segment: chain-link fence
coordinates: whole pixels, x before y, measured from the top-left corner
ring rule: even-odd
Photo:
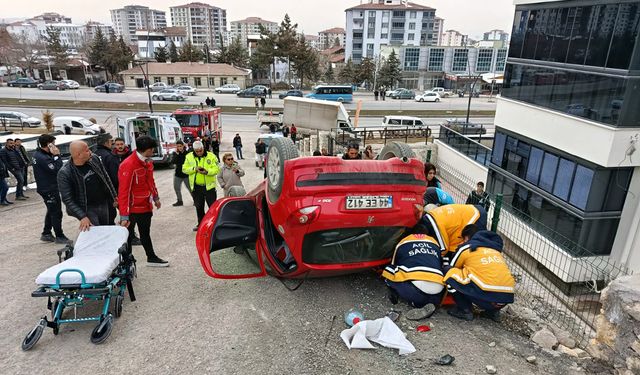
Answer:
[[[508,204],[501,201],[501,197],[491,197],[491,207],[488,213],[488,223],[498,222],[494,226],[505,241],[504,253],[516,280],[516,303],[533,310],[543,321],[553,324],[571,333],[580,346],[585,346],[594,335],[596,318],[600,311],[600,291],[616,278],[631,273],[628,269],[614,262],[607,257],[594,255],[574,242]],[[442,160],[436,160],[436,166],[445,191],[452,195],[457,203],[464,203],[468,195],[476,186],[477,182]],[[573,256],[563,249],[571,248],[573,253],[581,256]]]

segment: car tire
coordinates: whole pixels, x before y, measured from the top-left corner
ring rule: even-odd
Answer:
[[[43,90],[43,87],[41,86],[36,87],[40,90]]]
[[[424,102],[424,100],[425,99],[421,98],[420,97],[419,102]]]
[[[289,137],[275,138],[271,141],[268,152],[266,169],[267,177],[266,186],[267,184],[267,196],[270,203],[275,204],[281,196],[284,180],[284,165],[287,159],[288,160],[294,159],[299,157],[298,149],[292,140]]]
[[[157,102],[158,98],[155,94],[153,97],[152,95],[152,100],[156,100]]]
[[[393,141],[386,144],[381,151],[378,157],[379,160],[386,160],[390,159],[394,157],[411,159],[416,157],[414,152],[406,143]]]
[[[62,89],[60,87],[56,87],[56,90],[59,91]]]
[[[441,99],[437,98],[436,97],[435,102],[439,102],[440,100]]]

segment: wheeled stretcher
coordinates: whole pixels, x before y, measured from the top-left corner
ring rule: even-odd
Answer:
[[[113,316],[117,317],[121,316],[125,290],[128,289],[130,301],[136,301],[131,281],[135,276],[135,260],[127,244],[128,229],[118,226],[92,226],[89,231],[81,232],[74,246],[69,246],[58,252],[61,262],[47,269],[36,278],[37,289],[32,293],[32,297],[48,297],[47,307],[51,312],[51,321],[45,314],[26,336],[22,343],[22,349],[26,351],[32,348],[39,340],[45,327],[52,328],[54,335],[58,334],[60,325],[67,323],[86,322],[98,322],[91,334],[91,343],[98,344],[104,342],[110,335],[113,323]],[[78,308],[83,307],[86,301],[103,301],[100,315],[87,317],[78,317]],[[64,254],[65,261],[61,261]],[[65,310],[67,316],[63,318]]]

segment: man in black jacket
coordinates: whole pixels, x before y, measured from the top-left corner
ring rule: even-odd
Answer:
[[[211,146],[211,150],[214,154],[219,161],[220,159],[219,155],[220,149],[220,143],[216,134],[215,132],[213,135],[212,133]]]
[[[63,166],[58,174],[58,183],[62,199],[69,215],[77,218],[80,222],[80,231],[87,231],[91,225],[114,225],[115,216],[112,215],[111,207],[114,207],[117,200],[117,193],[100,158],[92,154],[87,144],[82,141],[75,141],[70,144],[71,160]]]
[[[0,160],[0,206],[7,206],[14,203],[7,200],[8,185],[5,179],[9,177],[8,170],[1,158]]]
[[[175,170],[173,182],[174,190],[176,194],[177,200],[173,205],[175,207],[179,206],[183,206],[183,203],[181,189],[181,185],[185,185],[188,191],[190,191],[189,182],[189,177],[187,174],[183,173],[182,168],[185,161],[186,156],[188,153],[184,144],[181,140],[176,141],[177,146],[177,150],[174,161],[175,163]]]
[[[7,139],[4,147],[0,151],[0,157],[5,165],[17,181],[16,192],[16,200],[26,200],[28,197],[24,195],[23,186],[24,188],[24,171],[25,165],[19,152],[15,148],[14,139]]]
[[[25,148],[22,144],[22,140],[19,138],[15,138],[14,143],[14,148],[19,154],[25,166],[23,169],[23,176],[24,178],[23,183],[26,191],[28,184],[28,167],[32,164],[31,159],[28,154]]]
[[[484,182],[480,181],[477,184],[476,190],[471,191],[467,198],[465,204],[481,205],[488,211],[490,207],[490,202],[488,193],[484,190],[484,186],[485,188]]]
[[[110,178],[112,183],[117,191],[118,187],[118,172],[120,160],[117,156],[112,153],[112,143],[113,143],[111,134],[107,133],[104,133],[97,136],[97,148],[95,153],[101,160]]]
[[[60,196],[57,179],[57,175],[63,164],[60,152],[55,145],[55,137],[47,134],[43,134],[38,139],[39,148],[34,152],[33,167],[34,175],[37,186],[37,191],[42,197],[46,206],[47,210],[45,217],[43,230],[40,240],[47,242],[55,242],[61,244],[68,243],[69,239],[64,235],[62,227],[62,219],[63,215]],[[52,228],[55,233],[56,237],[54,238],[51,232]]]

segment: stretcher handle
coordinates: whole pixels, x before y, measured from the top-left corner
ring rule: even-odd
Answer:
[[[65,269],[60,271],[59,271],[57,275],[56,276],[56,285],[60,285],[60,278],[61,274],[66,273],[70,273],[74,272],[80,274],[81,278],[81,287],[87,287],[86,280],[84,273],[81,270],[77,269]]]

